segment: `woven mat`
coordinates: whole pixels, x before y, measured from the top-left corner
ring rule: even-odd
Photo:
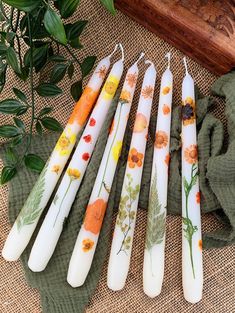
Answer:
[[[204,273],[205,279],[203,300],[195,305],[188,304],[183,297],[181,281],[181,217],[167,216],[166,263],[163,289],[160,296],[154,299],[150,299],[142,292],[142,273],[146,217],[146,212],[139,210],[138,215],[130,270],[125,288],[120,292],[114,293],[107,288],[106,281],[107,259],[102,273],[98,287],[85,313],[107,313],[132,312],[141,313],[160,312],[203,313],[210,312],[222,313],[226,312],[230,313],[235,312],[234,290],[235,286],[235,247],[231,247],[203,252],[204,262]],[[182,62],[182,54],[177,50],[119,12],[116,17],[112,17],[99,5],[98,0],[82,0],[75,19],[88,19],[90,23],[83,35],[82,41],[85,48],[76,55],[82,58],[87,55],[96,55],[99,59],[108,54],[117,42],[121,42],[125,49],[125,63],[126,69],[134,62],[141,51],[145,51],[146,57],[155,62],[158,72],[158,80],[156,86],[153,114],[156,114],[159,88],[159,79],[165,69],[166,63],[164,56],[170,50],[173,56],[171,67],[175,78],[174,85],[174,104],[181,103],[181,84],[184,73]],[[0,313],[41,313],[40,300],[37,291],[28,287],[25,281],[20,262],[12,263],[7,263],[0,256]],[[36,97],[38,111],[42,106],[50,104],[55,108],[54,114],[64,126],[73,107],[73,102],[69,94],[65,92],[59,99],[45,100]],[[189,68],[198,86],[204,94],[208,94],[211,85],[216,77],[193,61],[189,59]],[[5,185],[1,190],[0,197],[0,251],[10,228],[7,217],[7,203],[8,189]],[[202,219],[204,232],[221,227],[214,217],[206,215]],[[16,85],[24,91],[27,89],[12,74],[12,80],[6,88],[1,98],[12,95],[12,86]],[[211,111],[223,121],[226,129],[226,123],[224,116],[224,104],[218,100]],[[141,65],[140,77],[136,94],[140,91],[141,83],[145,67]],[[9,117],[0,115],[0,124],[10,123]],[[64,80],[60,85],[65,89],[72,83],[68,80]],[[135,98],[131,118],[133,119],[136,108],[138,97]],[[25,118],[26,122],[30,119]]]

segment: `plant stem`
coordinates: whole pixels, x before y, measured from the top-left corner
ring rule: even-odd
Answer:
[[[15,8],[11,7],[10,18],[10,25],[13,32],[14,30],[13,23],[14,9]]]
[[[17,30],[19,23],[20,14],[20,10],[17,10],[17,15],[16,22],[14,30],[15,34],[17,31]]]
[[[68,186],[62,199],[57,213],[53,226],[53,228],[54,228],[58,218],[62,205],[67,194],[72,182],[72,180],[71,178]]]
[[[79,65],[81,68],[81,63],[80,62],[75,55],[70,49],[67,45],[63,45],[69,53],[75,60]]]

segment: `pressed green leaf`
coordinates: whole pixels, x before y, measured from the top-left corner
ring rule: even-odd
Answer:
[[[78,21],[72,24],[70,23],[65,25],[65,28],[67,39],[70,40],[78,38],[81,34],[86,25],[87,25],[88,21],[84,20],[80,20],[82,21]]]
[[[68,68],[68,75],[70,79],[71,79],[74,73],[74,67],[73,63],[71,63]]]
[[[19,130],[16,126],[12,125],[7,125],[9,124],[0,126],[0,136],[6,138],[11,138],[17,136],[19,134]]]
[[[44,25],[49,34],[51,35],[57,40],[61,43],[65,45],[67,44],[67,40],[65,32],[64,26],[61,19],[57,13],[49,8],[48,9],[44,16]]]
[[[1,176],[1,185],[2,185],[8,182],[9,181],[16,175],[17,171],[15,167],[7,166],[6,166],[2,169]]]
[[[18,110],[23,107],[21,103],[16,99],[6,99],[0,102],[0,112],[6,114],[17,114]]]
[[[116,13],[116,11],[114,5],[114,0],[100,0],[101,4],[112,14],[115,15]]]
[[[40,117],[47,114],[51,113],[53,109],[52,107],[46,107],[44,108],[40,111],[38,116]]]
[[[67,60],[61,55],[53,55],[47,60],[51,61],[56,62],[64,62]]]
[[[40,96],[45,97],[54,97],[60,94],[62,94],[62,89],[53,84],[49,83],[41,83],[36,89],[37,92]]]
[[[63,18],[67,18],[71,16],[76,10],[79,4],[80,0],[60,0],[59,2],[59,6],[61,15]]]
[[[23,92],[16,88],[13,88],[13,91],[17,98],[18,98],[25,103],[27,103],[27,98],[25,94]]]
[[[25,130],[25,126],[23,121],[18,118],[14,117],[14,121],[17,127],[23,130]]]
[[[37,121],[35,126],[37,133],[41,136],[43,133],[43,131],[41,123],[38,121]]]
[[[78,81],[73,84],[72,85],[70,91],[72,96],[75,101],[78,101],[82,93],[82,81],[80,81],[82,80]]]
[[[35,171],[39,173],[41,172],[45,165],[45,164],[44,160],[40,157],[34,154],[29,154],[24,157],[24,160],[26,167],[30,168],[30,169]]]
[[[50,81],[51,83],[55,83],[55,84],[61,81],[65,75],[68,65],[63,63],[58,63],[60,64],[56,64],[53,68],[52,73],[51,71]]]
[[[12,47],[9,47],[6,52],[6,58],[7,62],[12,68],[16,73],[20,73],[21,72],[20,69],[16,53]]]
[[[26,12],[30,12],[31,11],[40,5],[41,1],[42,0],[6,0],[2,1],[9,5],[13,7]]]
[[[44,127],[49,130],[56,131],[62,131],[63,129],[62,125],[58,122],[55,118],[49,117],[46,116],[41,119],[41,122]]]
[[[89,56],[85,58],[81,65],[82,76],[84,77],[87,76],[93,67],[96,60],[96,57],[94,56]]]

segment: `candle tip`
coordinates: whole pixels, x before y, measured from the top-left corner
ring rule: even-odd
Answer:
[[[167,68],[170,69],[170,64],[171,56],[171,52],[168,52],[165,56],[168,60],[168,64]]]
[[[116,44],[114,49],[110,55],[107,57],[111,58],[116,51],[119,46],[119,44]]]
[[[119,43],[118,46],[120,47],[122,56],[121,60],[124,61],[124,51],[123,47],[121,43]]]
[[[187,76],[189,74],[188,71],[188,69],[186,57],[185,58],[184,56],[183,61],[185,68],[185,69]]]
[[[139,57],[135,63],[133,64],[137,64],[145,55],[144,51],[143,53],[142,51]]]
[[[149,64],[153,66],[154,66],[154,63],[152,61],[148,60],[147,61],[146,59],[145,64]]]

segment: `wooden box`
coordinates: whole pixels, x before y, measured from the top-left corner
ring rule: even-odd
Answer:
[[[235,65],[235,0],[116,0],[115,3],[117,8],[174,46],[217,75],[223,74],[231,70]]]

